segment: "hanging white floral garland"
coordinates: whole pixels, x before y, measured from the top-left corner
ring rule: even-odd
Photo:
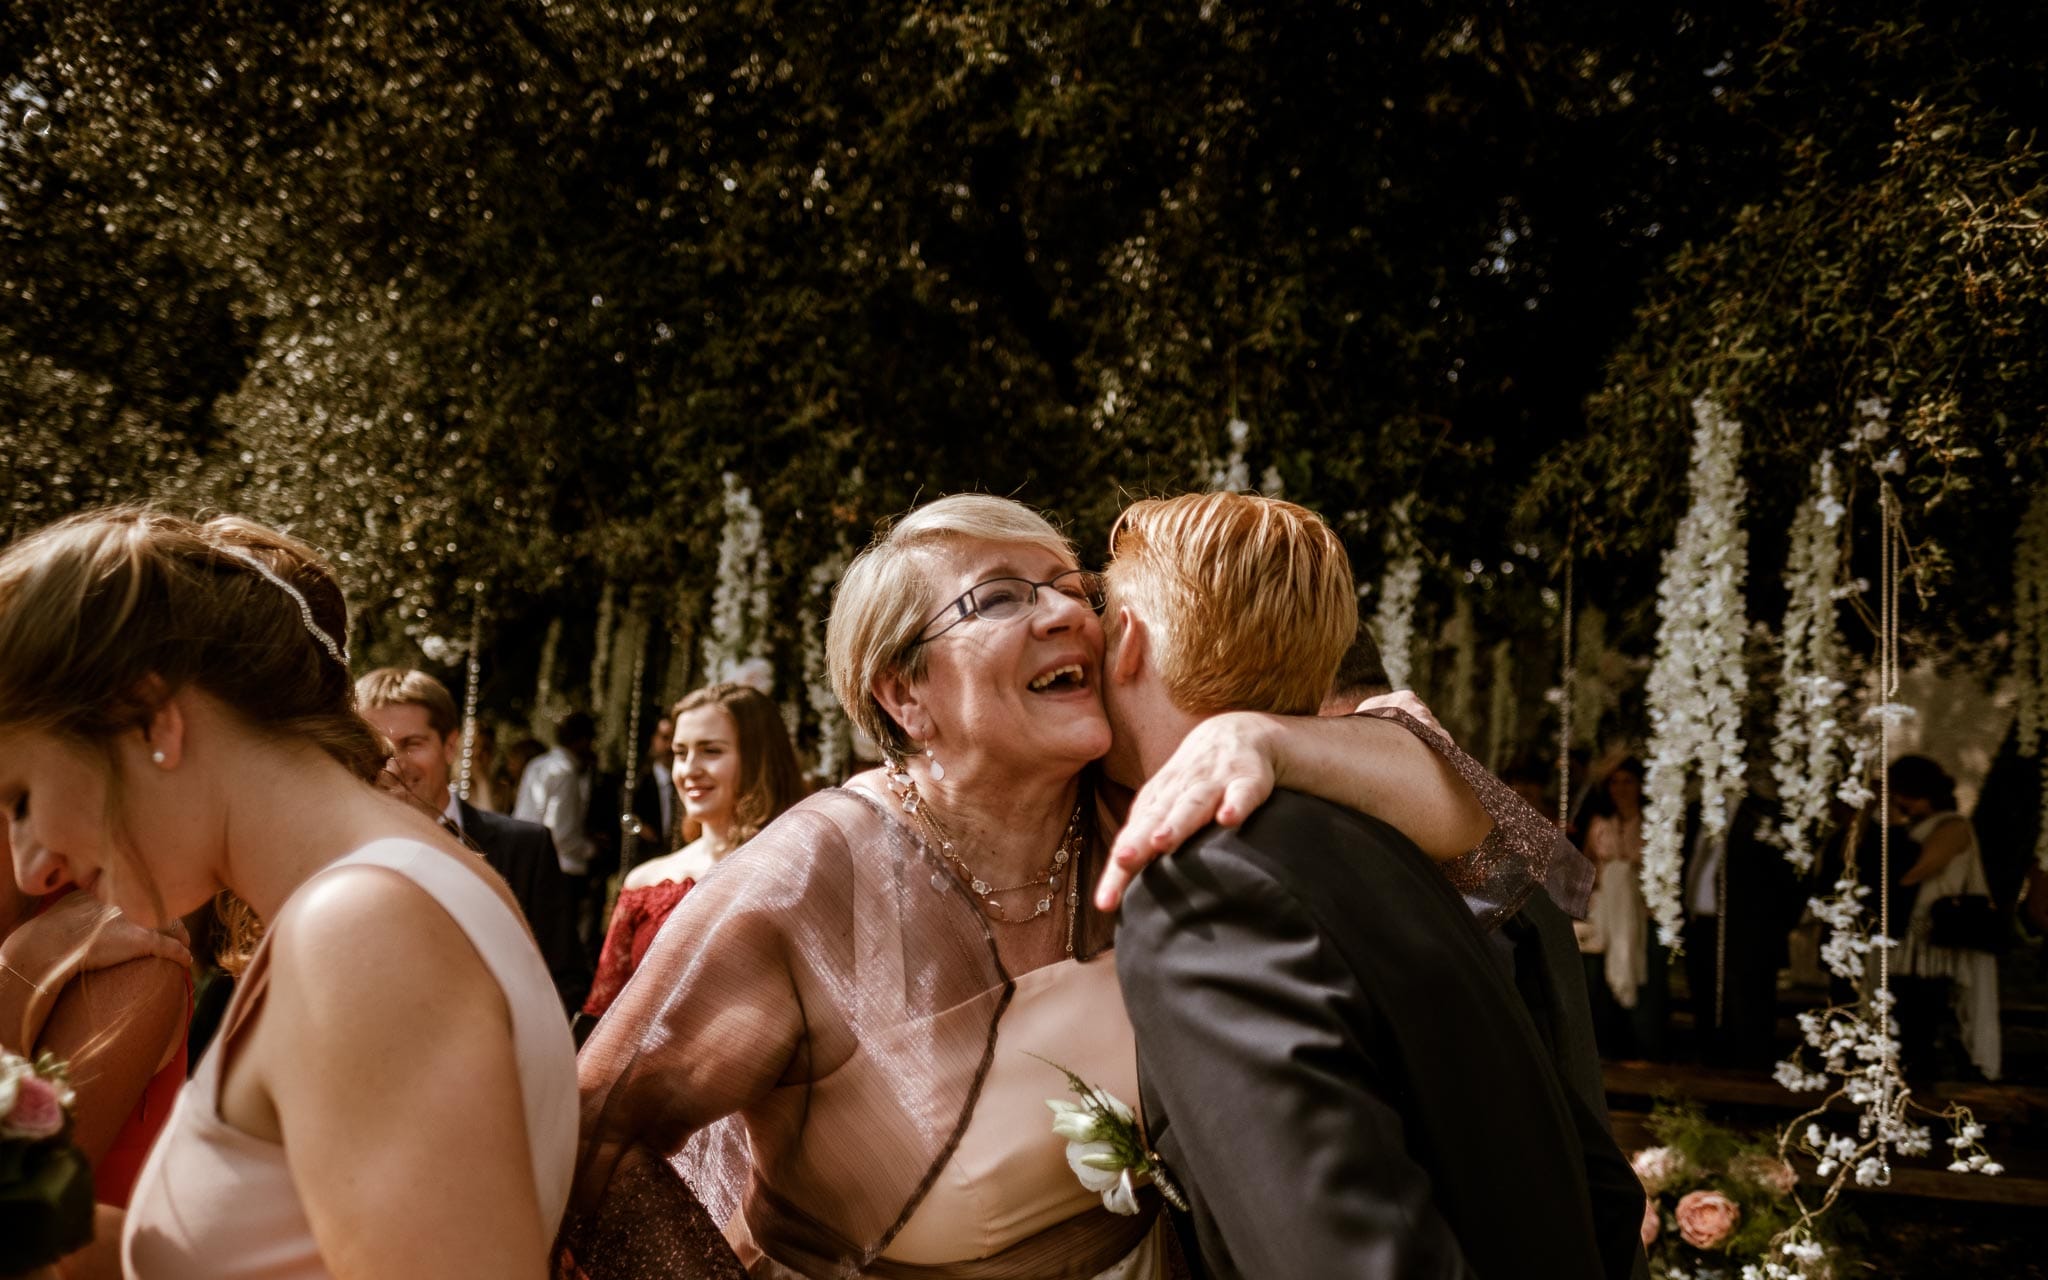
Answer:
[[[1517,665],[1513,642],[1503,639],[1491,650],[1488,722],[1488,771],[1498,774],[1509,764],[1519,736],[1519,693],[1516,683]]]
[[[1421,583],[1422,569],[1420,555],[1409,519],[1412,495],[1399,500],[1388,512],[1389,523],[1383,540],[1389,559],[1378,587],[1375,612],[1369,626],[1392,690],[1412,689],[1414,672],[1415,610]]]
[[[1827,931],[1820,956],[1832,975],[1868,992],[1862,1001],[1799,1014],[1803,1046],[1776,1067],[1775,1078],[1787,1091],[1824,1093],[1821,1100],[1786,1126],[1778,1139],[1781,1157],[1798,1151],[1812,1159],[1824,1189],[1813,1203],[1798,1189],[1793,1192],[1801,1217],[1771,1241],[1777,1257],[1744,1268],[1743,1280],[1817,1280],[1830,1274],[1815,1227],[1849,1182],[1863,1188],[1890,1184],[1890,1156],[1921,1157],[1933,1151],[1932,1130],[1922,1117],[1948,1125],[1949,1172],[1998,1176],[2004,1169],[1981,1144],[1986,1133],[1967,1108],[1953,1102],[1936,1111],[1918,1104],[1899,1070],[1887,957],[1892,942],[1866,907],[1872,891],[1847,872],[1828,895],[1808,904]],[[1894,728],[1904,717],[1904,709],[1891,701],[1898,686],[1898,615],[1904,539],[1893,494],[1881,488],[1882,577],[1877,615],[1881,619],[1872,741],[1860,744],[1856,767],[1882,775]],[[1853,1134],[1822,1126],[1839,1100],[1859,1111]],[[1872,467],[1880,477],[1900,470],[1895,451]],[[1873,799],[1861,773],[1852,773],[1843,785]],[[1874,984],[1866,978],[1867,960],[1875,955],[1879,966]],[[1882,436],[1859,432],[1845,451]],[[1882,879],[1892,871],[1887,858],[1878,869]],[[1882,413],[1864,424],[1882,424]]]
[[[823,619],[828,615],[833,591],[848,562],[844,547],[812,568],[807,581],[806,602],[799,619],[803,656],[805,699],[818,727],[816,773],[824,785],[835,785],[844,778],[851,756],[850,725],[832,687],[825,648]]]
[[[1842,677],[1843,657],[1836,620],[1841,558],[1839,524],[1844,514],[1833,459],[1826,457],[1812,469],[1812,490],[1794,518],[1785,579],[1788,601],[1782,628],[1781,682],[1777,706],[1772,771],[1778,787],[1782,814],[1773,837],[1792,866],[1803,872],[1813,865],[1816,841],[1844,772],[1843,696],[1849,687]]]
[[[2038,757],[2042,768],[2043,816],[2035,852],[2038,864],[2048,869],[2048,751],[2041,750],[2048,735],[2048,490],[2037,492],[2021,522],[2016,537],[2014,571],[2015,673],[2018,690],[2018,748],[2024,756]]]
[[[1419,554],[1412,550],[1398,556],[1388,565],[1381,583],[1372,629],[1391,688],[1400,690],[1412,687],[1413,665],[1414,613],[1421,582],[1421,564]]]
[[[707,631],[702,643],[705,682],[712,683],[736,679],[749,659],[760,657],[762,622],[766,613],[765,566],[761,516],[748,490],[732,472],[722,475],[724,524],[720,540],[717,573]]]
[[[544,738],[549,735],[547,728],[555,717],[558,710],[553,681],[559,658],[559,650],[564,628],[563,620],[557,617],[550,620],[543,640],[530,719],[530,729],[534,736]]]
[[[1748,546],[1741,522],[1746,490],[1739,471],[1742,426],[1710,397],[1700,397],[1691,406],[1696,425],[1688,481],[1690,504],[1665,559],[1659,590],[1658,654],[1646,686],[1651,729],[1646,768],[1641,875],[1644,894],[1665,946],[1680,947],[1684,920],[1680,890],[1688,777],[1698,776],[1702,827],[1710,836],[1726,828],[1729,793],[1741,785],[1744,768],[1742,708],[1749,684],[1742,651],[1747,626],[1744,593]]]

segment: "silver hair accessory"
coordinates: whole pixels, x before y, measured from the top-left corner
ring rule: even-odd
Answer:
[[[247,550],[234,546],[216,546],[216,550],[249,566],[258,574],[289,595],[298,606],[305,628],[346,671],[349,665],[349,655],[345,644],[338,644],[335,638],[318,625],[310,605],[302,592]]]

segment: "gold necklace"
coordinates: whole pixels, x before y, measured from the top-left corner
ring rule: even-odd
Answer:
[[[1077,803],[1065,833],[1046,870],[1030,880],[1014,886],[993,886],[986,881],[956,852],[951,839],[917,789],[914,779],[899,764],[890,768],[887,775],[901,805],[942,857],[960,870],[986,916],[999,923],[1024,924],[1049,914],[1058,898],[1061,883],[1079,851],[1081,806]],[[1031,914],[1015,920],[994,895],[1042,888]],[[1077,903],[1077,886],[1066,895],[1070,911]],[[1073,951],[1071,920],[1066,950]],[[935,886],[941,885],[940,873],[934,873]]]

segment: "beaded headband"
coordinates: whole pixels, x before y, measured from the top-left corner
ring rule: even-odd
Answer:
[[[311,606],[302,592],[247,550],[236,546],[216,546],[216,550],[249,566],[259,575],[289,595],[298,606],[304,626],[334,660],[346,670],[349,666],[349,655],[345,644],[341,644],[316,622]]]

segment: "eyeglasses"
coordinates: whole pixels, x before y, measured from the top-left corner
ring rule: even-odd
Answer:
[[[970,618],[979,617],[993,622],[1026,616],[1037,608],[1041,588],[1049,588],[1099,614],[1104,600],[1101,574],[1076,568],[1061,573],[1044,583],[1015,577],[993,578],[970,587],[931,618],[908,648],[914,648],[935,639]]]

